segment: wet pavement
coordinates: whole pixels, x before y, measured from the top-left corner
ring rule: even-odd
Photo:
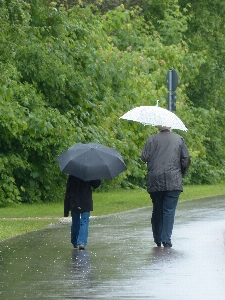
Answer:
[[[70,224],[59,224],[46,229],[19,236],[0,243],[0,299],[4,300],[19,299],[110,299],[118,300],[122,299],[177,300],[225,300],[225,195],[193,201],[180,202],[177,209],[173,234],[173,248],[157,248],[153,242],[150,225],[151,207],[144,208],[102,217],[90,218],[89,242],[85,251],[73,250],[70,243]]]

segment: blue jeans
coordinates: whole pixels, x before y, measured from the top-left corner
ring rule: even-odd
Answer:
[[[85,246],[87,245],[88,233],[89,222],[90,212],[81,212],[83,213],[77,212],[72,212],[72,217],[71,236],[71,243],[72,243],[74,247],[76,247],[80,244],[82,244]]]
[[[152,217],[151,221],[154,240],[156,243],[167,242],[171,242],[171,239],[174,221],[175,212],[178,200],[180,193],[180,191],[162,191],[150,193],[153,205]]]

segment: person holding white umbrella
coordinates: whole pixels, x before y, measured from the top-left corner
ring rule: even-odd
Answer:
[[[154,241],[159,248],[163,244],[164,247],[172,247],[171,239],[174,222],[175,211],[180,193],[183,191],[182,182],[182,177],[184,177],[190,164],[190,156],[184,140],[180,135],[172,133],[169,127],[163,126],[157,126],[159,130],[158,134],[151,135],[147,140],[141,154],[141,158],[143,162],[147,163],[147,168],[148,172],[147,179],[147,190],[152,200],[153,206],[152,217],[151,221]]]
[[[119,118],[138,122],[142,124],[156,126],[160,132],[149,137],[146,142],[141,154],[141,158],[143,162],[147,163],[148,174],[147,179],[147,190],[150,195],[153,204],[152,221],[152,227],[154,240],[157,246],[172,247],[171,238],[173,228],[175,212],[179,196],[183,190],[182,183],[182,177],[184,177],[190,164],[190,156],[184,140],[180,135],[174,134],[170,131],[173,129],[188,131],[188,129],[179,117],[172,112],[164,108],[158,106],[158,100],[156,106],[139,106],[132,109]]]

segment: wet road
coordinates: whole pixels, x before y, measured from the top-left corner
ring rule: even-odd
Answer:
[[[225,196],[220,196],[199,201],[182,202],[178,204],[173,234],[173,248],[157,248],[153,242],[150,226],[151,207],[140,209],[103,217],[91,218],[89,234],[89,244],[85,251],[73,250],[70,243],[70,224],[60,224],[50,228],[26,234],[0,243],[0,300],[25,299],[112,299],[173,300],[225,300]]]

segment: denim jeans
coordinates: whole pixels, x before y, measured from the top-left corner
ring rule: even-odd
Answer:
[[[165,242],[170,242],[171,240],[172,233],[174,221],[175,212],[178,200],[180,193],[180,191],[162,191],[150,193],[153,205],[152,217],[151,221],[154,240],[156,243]]]
[[[83,213],[77,212],[72,212],[72,217],[71,236],[71,243],[72,243],[74,247],[76,247],[80,244],[82,244],[85,246],[87,245],[88,233],[89,222],[90,212],[81,212]]]

